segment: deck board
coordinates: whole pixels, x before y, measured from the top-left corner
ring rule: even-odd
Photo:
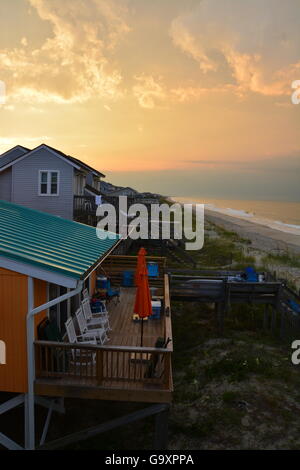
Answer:
[[[135,294],[136,290],[135,288],[121,288],[120,304],[114,304],[112,300],[108,305],[109,317],[112,330],[109,335],[109,345],[120,346],[140,346],[141,336],[141,326],[140,322],[134,322],[132,318],[134,311]],[[149,319],[144,321],[143,346],[148,347],[154,347],[158,337],[162,337],[164,333],[164,329],[163,320],[153,320]]]

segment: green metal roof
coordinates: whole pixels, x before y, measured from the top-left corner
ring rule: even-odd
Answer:
[[[76,279],[82,279],[120,239],[120,235],[109,232],[111,238],[102,239],[98,238],[96,228],[25,207],[0,200],[0,256],[23,263]]]

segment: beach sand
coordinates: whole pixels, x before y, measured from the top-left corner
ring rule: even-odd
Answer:
[[[290,233],[288,233],[255,223],[209,210],[205,209],[205,219],[229,231],[233,231],[243,238],[251,240],[252,244],[252,247],[270,253],[278,254],[281,253],[287,253],[299,256],[300,254],[300,236]]]

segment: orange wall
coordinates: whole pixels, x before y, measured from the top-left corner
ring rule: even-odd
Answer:
[[[26,337],[27,291],[27,276],[15,272],[0,268],[0,340],[4,341],[6,345],[6,365],[0,365],[0,391],[20,393],[27,393],[27,362]],[[47,301],[47,284],[45,281],[35,280],[34,286],[35,292],[35,306],[39,306]],[[46,312],[41,312],[34,321],[36,325],[45,317]]]

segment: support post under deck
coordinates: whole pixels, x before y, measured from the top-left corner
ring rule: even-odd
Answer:
[[[166,408],[161,412],[156,415],[155,422],[155,428],[154,449],[157,450],[165,450],[167,449],[168,441],[168,422],[169,416],[170,406],[166,406]]]

